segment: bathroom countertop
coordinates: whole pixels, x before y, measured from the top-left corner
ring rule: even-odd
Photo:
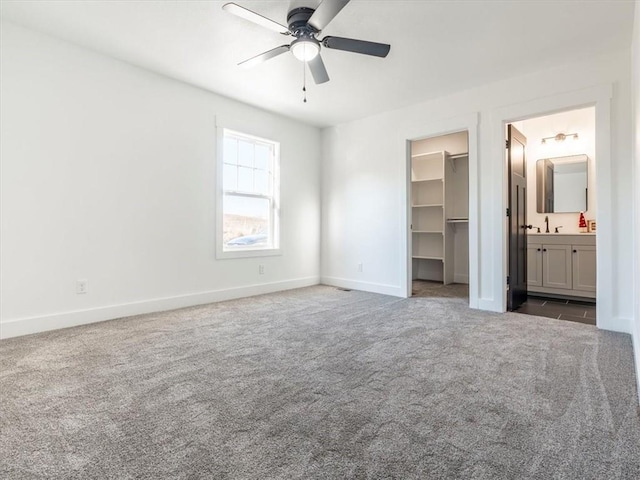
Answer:
[[[536,233],[527,235],[529,245],[543,244],[554,245],[563,245],[592,246],[596,245],[597,238],[595,232],[591,233]]]
[[[542,233],[530,232],[526,234],[528,235],[543,236],[549,235],[554,236],[571,235],[588,236],[592,236],[596,235],[596,232],[582,233],[563,232],[555,233]]]

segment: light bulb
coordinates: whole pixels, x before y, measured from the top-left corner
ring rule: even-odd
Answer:
[[[319,54],[320,48],[318,44],[310,40],[300,39],[291,45],[291,50],[294,56],[299,60],[304,62],[308,62],[314,58]]]

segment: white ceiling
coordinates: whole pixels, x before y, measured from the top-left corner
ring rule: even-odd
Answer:
[[[333,125],[441,96],[489,82],[629,47],[631,39],[634,2],[630,0],[554,1],[526,0],[446,0],[352,0],[324,31],[323,35],[343,36],[392,44],[391,53],[384,59],[325,49],[321,52],[332,81],[316,87],[307,74],[308,103],[302,103],[303,65],[290,54],[285,54],[249,70],[238,68],[236,63],[289,41],[293,37],[285,37],[224,12],[221,8],[226,1],[183,1],[161,0],[129,1],[20,1],[2,0],[2,18],[53,35],[142,67],[223,95],[319,126]],[[234,0],[239,4],[284,24],[291,6],[317,6],[320,0],[286,0],[276,1]]]

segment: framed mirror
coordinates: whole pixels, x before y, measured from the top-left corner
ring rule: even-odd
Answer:
[[[536,200],[538,213],[573,213],[587,210],[588,180],[588,157],[584,154],[570,156],[541,159],[536,162]]]

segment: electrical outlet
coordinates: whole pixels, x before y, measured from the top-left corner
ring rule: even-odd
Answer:
[[[264,265],[260,264],[259,267],[259,274],[261,275],[265,273]]]
[[[358,272],[363,272],[363,263],[358,263]]]
[[[78,279],[76,283],[76,293],[79,294],[86,294],[88,291],[88,280],[84,279]]]

